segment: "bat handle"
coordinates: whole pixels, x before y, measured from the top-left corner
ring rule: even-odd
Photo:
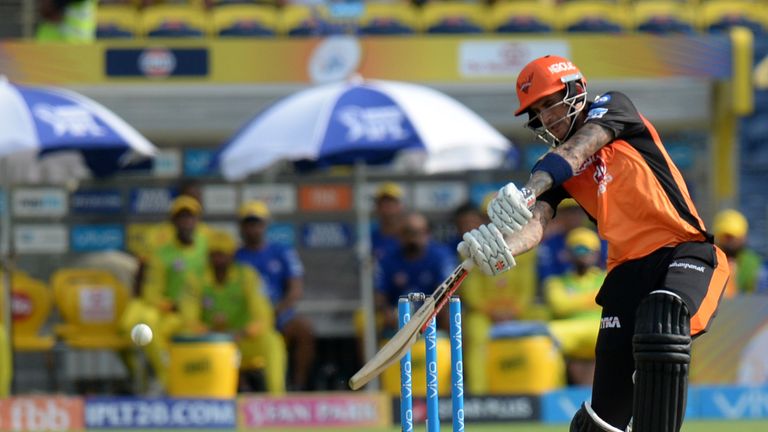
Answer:
[[[461,264],[461,267],[468,272],[474,268],[474,263],[470,258],[466,258]]]

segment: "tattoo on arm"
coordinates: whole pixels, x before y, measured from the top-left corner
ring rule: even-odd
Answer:
[[[516,256],[530,250],[534,247],[539,244],[543,236],[544,231],[549,221],[554,217],[554,211],[547,202],[537,202],[532,210],[533,218],[525,225],[521,231],[506,239],[513,256]]]
[[[602,126],[592,123],[585,123],[572,137],[556,148],[553,151],[567,160],[575,173],[588,158],[593,155],[605,145],[609,143],[614,139],[613,134],[610,130]]]
[[[571,166],[574,173],[576,173],[585,161],[602,147],[610,142],[614,139],[612,132],[608,129],[596,124],[587,123],[582,127],[569,139],[551,151],[567,160]],[[542,171],[536,171],[524,186],[538,196],[552,187],[553,181],[552,177],[548,174]]]

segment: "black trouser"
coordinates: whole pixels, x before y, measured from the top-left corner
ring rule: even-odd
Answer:
[[[632,415],[633,397],[633,385],[632,376],[635,369],[632,342],[635,324],[635,312],[642,299],[655,290],[668,290],[680,296],[686,304],[692,316],[698,311],[709,289],[717,261],[714,248],[710,243],[689,242],[674,247],[662,248],[645,257],[623,263],[610,271],[597,297],[597,303],[603,307],[601,326],[596,345],[596,364],[592,395],[592,406],[598,416],[614,426],[623,430],[629,422]]]

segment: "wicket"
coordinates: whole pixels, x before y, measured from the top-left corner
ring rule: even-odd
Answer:
[[[464,432],[464,398],[463,375],[461,304],[459,297],[451,297],[449,303],[450,328],[452,418],[453,432]],[[426,428],[427,432],[439,432],[440,428],[438,391],[437,340],[436,318],[434,316],[429,322],[424,335],[426,351],[426,380],[427,390],[426,403],[427,411]],[[413,400],[411,354],[409,351],[400,361],[401,400],[400,405],[401,427],[403,432],[412,432],[414,424],[413,413]],[[424,301],[425,295],[421,293],[414,293],[399,297],[398,308],[399,325],[401,329],[410,319],[412,303]]]

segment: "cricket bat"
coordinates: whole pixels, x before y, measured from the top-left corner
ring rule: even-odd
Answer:
[[[358,390],[380,374],[392,364],[400,360],[416,342],[420,334],[424,332],[429,322],[445,305],[466,277],[472,266],[471,261],[467,260],[458,266],[446,280],[437,287],[432,295],[426,297],[422,305],[411,317],[407,324],[400,329],[349,381],[349,387],[354,390]]]

